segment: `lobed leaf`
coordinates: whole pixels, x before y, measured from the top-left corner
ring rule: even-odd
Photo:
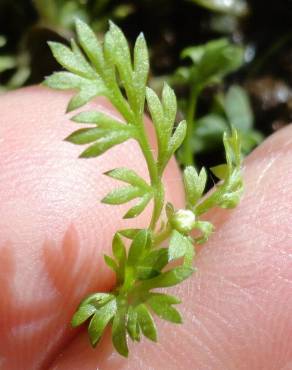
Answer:
[[[174,229],[171,235],[170,242],[170,244],[168,250],[168,260],[171,261],[179,258],[184,257],[184,265],[187,266],[192,266],[193,259],[194,255],[194,247],[189,237],[183,235]]]
[[[114,295],[110,293],[95,293],[88,295],[81,303],[79,307],[80,307],[85,304],[92,304],[96,307],[100,307],[114,298]]]
[[[106,131],[103,130],[99,128],[84,128],[74,132],[68,136],[65,140],[72,143],[80,145],[87,144],[95,141],[103,137]]]
[[[99,121],[99,118],[100,112],[94,111],[85,111],[80,113],[79,113],[71,118],[71,122],[72,121],[76,123],[97,125]]]
[[[72,98],[69,103],[67,109],[67,113],[82,106],[87,103],[95,97],[100,95],[107,96],[108,91],[103,82],[97,75],[94,78],[88,79],[76,74],[68,72],[57,72],[48,77],[47,77],[44,83],[47,86],[51,88],[64,90],[69,89],[76,89],[80,92]]]
[[[126,334],[127,307],[123,306],[118,306],[118,308],[116,314],[115,314],[112,326],[112,341],[114,346],[118,353],[120,353],[122,356],[127,357],[128,355],[128,348]]]
[[[137,312],[137,319],[142,332],[144,336],[151,340],[155,342],[157,341],[157,331],[155,323],[152,316],[149,311],[145,305],[146,304],[141,304],[136,307],[135,311]]]
[[[128,130],[122,129],[117,131],[110,130],[106,130],[104,131],[105,135],[99,139],[91,146],[81,153],[80,157],[85,158],[96,157],[102,154],[112,147],[125,141],[132,137],[132,132]]]
[[[218,202],[220,207],[223,208],[235,208],[238,204],[243,193],[243,188],[241,187],[236,190],[232,192],[226,192],[226,193],[222,195],[221,200]]]
[[[100,339],[107,325],[113,317],[115,315],[117,308],[116,301],[117,300],[113,299],[112,300],[97,310],[90,322],[89,326],[88,327],[88,331],[91,343],[94,348]]]
[[[142,213],[149,203],[152,198],[153,195],[150,193],[151,194],[146,194],[140,198],[140,199],[136,205],[129,209],[123,217],[125,219],[133,218],[136,217]]]
[[[76,54],[70,50],[70,48],[66,46],[61,43],[55,42],[47,42],[51,50],[53,55],[60,65],[64,67],[67,70],[82,77],[89,79],[95,78],[94,72],[82,63]]]
[[[178,298],[174,296],[163,293],[156,293],[151,292],[148,297],[150,297],[146,300],[152,299],[159,300],[160,302],[168,305],[179,304],[181,303],[181,300]]]
[[[127,330],[130,336],[133,341],[140,341],[140,327],[138,321],[138,314],[136,310],[131,306],[130,305],[128,311]]]
[[[81,91],[71,98],[67,107],[67,112],[70,112],[79,108],[86,104],[94,98],[98,96],[107,96],[107,91],[102,81],[98,78],[97,77],[94,81],[84,80],[82,84],[78,89]]]
[[[141,291],[148,291],[152,289],[159,288],[168,287],[176,285],[180,283],[189,277],[194,271],[194,269],[190,267],[186,266],[179,266],[168,271],[164,272],[157,276],[151,279],[143,281],[139,286],[139,289],[141,289]]]
[[[152,121],[155,127],[158,137],[159,138],[161,138],[163,123],[164,117],[164,113],[162,105],[157,95],[151,88],[147,87],[146,90],[146,98],[149,110],[151,115]]]
[[[123,242],[119,232],[117,232],[114,236],[112,244],[112,248],[113,254],[120,266],[125,264],[126,258],[126,248]]]
[[[123,33],[120,28],[110,21],[110,27],[109,31],[105,34],[104,45],[104,56],[107,64],[111,65],[117,68],[120,76],[121,82],[125,89],[131,107],[135,106],[136,100],[136,93],[133,87],[133,74],[131,58],[130,52],[129,48],[128,43]]]
[[[143,34],[141,33],[138,37],[135,44],[134,49],[134,62],[133,83],[133,87],[136,92],[136,102],[137,106],[136,109],[139,114],[142,114],[144,111],[145,95],[146,91],[146,85],[148,77],[149,71],[149,58],[148,51],[145,39]]]
[[[168,157],[170,158],[176,151],[181,145],[184,140],[186,133],[187,125],[186,121],[181,121],[178,125],[174,133],[169,142],[168,151]]]
[[[156,249],[148,253],[139,264],[137,267],[137,275],[140,280],[143,280],[152,278],[159,275],[160,274],[162,269],[167,265],[168,261],[168,249],[166,248],[159,248],[161,249]]]
[[[214,227],[212,223],[205,221],[197,221],[195,227],[201,231],[202,235],[198,237],[195,238],[196,243],[198,244],[202,244],[206,242],[213,231],[214,229]]]
[[[160,101],[156,93],[150,88],[146,88],[146,97],[151,116],[157,136],[158,146],[158,161],[160,165],[160,171],[162,171],[173,153],[178,149],[178,147],[183,140],[185,134],[184,130],[184,125],[179,124],[172,138],[170,138],[173,128],[177,107],[176,97],[172,89],[166,84],[164,84],[162,95],[162,104]]]
[[[240,142],[239,138],[238,133],[234,128],[231,135],[230,136],[225,132],[223,136],[223,145],[224,143],[226,161],[230,176],[233,166],[239,166],[241,162],[241,153]]]
[[[164,115],[166,134],[171,134],[177,111],[177,102],[175,94],[173,90],[174,89],[171,89],[167,83],[164,83],[163,89],[162,92],[162,104]]]
[[[134,238],[129,250],[127,264],[135,266],[143,257],[146,251],[151,247],[152,241],[151,235],[148,229],[142,229],[142,230],[138,232],[136,236]]]
[[[129,48],[128,43],[123,33],[119,27],[110,21],[109,24],[109,30],[106,34],[104,45],[104,53],[106,58],[111,62],[117,65],[119,69],[122,69],[124,74],[128,71],[132,72],[131,57]]]
[[[106,264],[107,264],[110,269],[112,269],[117,275],[119,272],[119,268],[115,260],[109,256],[108,255],[104,255],[104,259]]]
[[[131,185],[134,186],[146,189],[148,190],[151,189],[147,182],[134,171],[130,169],[126,168],[119,168],[108,171],[104,174],[106,175],[117,180],[122,181]]]
[[[63,90],[80,88],[84,82],[84,78],[70,72],[54,72],[51,76],[47,77],[46,78],[44,84],[45,85],[53,89]]]
[[[103,129],[120,130],[128,130],[134,134],[135,130],[131,127],[127,126],[122,122],[104,113],[96,111],[86,111],[78,114],[74,116],[71,120],[77,123],[95,124],[98,127]]]
[[[79,42],[82,47],[88,58],[92,63],[95,67],[99,74],[103,74],[102,73],[104,66],[103,50],[94,33],[90,27],[84,22],[77,18],[76,23],[76,30]]]
[[[102,202],[106,204],[119,205],[127,202],[143,195],[144,194],[144,190],[138,187],[130,186],[126,186],[128,187],[124,187],[116,189],[115,189],[102,199]]]
[[[202,168],[199,174],[197,173],[196,169],[192,166],[187,166],[184,171],[183,176],[184,184],[187,200],[188,205],[193,206],[196,204],[201,197],[205,189],[206,184],[207,180],[207,174],[205,168]]]
[[[196,214],[200,215],[216,205],[223,208],[234,208],[238,203],[243,191],[243,183],[241,173],[241,157],[240,140],[236,129],[232,129],[231,136],[225,133],[223,139],[225,149],[226,165],[221,165],[213,170],[214,173],[223,178],[223,182],[218,185],[216,190],[203,200],[196,208]]]
[[[153,296],[147,300],[147,303],[156,314],[162,319],[169,321],[173,323],[182,323],[182,318],[179,312],[173,307],[165,300],[161,297],[157,296]]]
[[[91,316],[96,312],[96,308],[94,305],[90,304],[85,304],[81,306],[80,306],[73,316],[71,322],[72,327],[76,327],[82,324]]]
[[[140,193],[139,194],[140,198],[137,204],[128,210],[124,217],[125,218],[132,218],[137,216],[142,213],[152,198],[153,194],[151,187],[147,184],[145,180],[138,175],[135,171],[125,168],[119,168],[106,172],[105,174],[110,177],[130,184],[133,188],[140,189]]]
[[[83,70],[87,71],[88,78],[94,78],[98,76],[95,71],[92,67],[87,61],[77,44],[73,38],[70,43],[71,45],[71,49],[73,53],[77,64],[82,67]]]
[[[73,317],[71,321],[71,323],[72,327],[76,327],[80,325],[84,322],[91,316],[95,313],[98,308],[101,307],[115,297],[111,294],[105,293],[94,293],[85,298],[80,304]]]
[[[137,229],[132,228],[128,229],[120,230],[119,233],[123,236],[128,239],[133,240],[134,238],[141,229]]]

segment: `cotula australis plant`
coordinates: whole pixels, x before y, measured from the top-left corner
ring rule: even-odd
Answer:
[[[112,341],[115,348],[122,356],[128,356],[128,339],[139,342],[142,334],[153,341],[157,341],[157,331],[153,314],[174,324],[182,323],[182,317],[174,306],[180,303],[179,298],[161,292],[158,288],[167,288],[181,283],[192,275],[194,271],[193,263],[196,245],[205,242],[213,230],[213,226],[210,222],[201,220],[201,216],[213,207],[234,208],[239,201],[243,187],[240,168],[241,164],[240,141],[236,130],[226,133],[223,138],[226,155],[226,163],[210,169],[220,181],[211,193],[203,197],[207,179],[207,173],[204,167],[198,172],[194,166],[185,167],[183,174],[186,204],[184,209],[175,209],[171,203],[166,201],[162,176],[169,160],[181,145],[185,138],[187,127],[186,121],[175,124],[177,105],[176,97],[173,90],[165,83],[161,98],[147,86],[149,67],[148,51],[143,33],[137,38],[132,57],[126,39],[122,32],[115,24],[111,23],[102,46],[88,25],[77,19],[76,24],[78,44],[73,40],[70,48],[59,43],[51,42],[50,46],[54,56],[65,70],[55,73],[46,79],[45,84],[54,89],[76,89],[77,93],[68,104],[68,111],[72,111],[84,105],[97,96],[105,96],[123,117],[123,122],[98,111],[84,111],[74,116],[72,120],[77,123],[88,124],[88,128],[81,128],[74,132],[67,138],[69,142],[80,145],[90,144],[79,156],[86,158],[99,156],[114,146],[131,139],[136,140],[146,161],[149,174],[149,183],[130,168],[116,168],[104,174],[125,184],[106,195],[102,202],[113,205],[122,204],[137,199],[137,203],[127,211],[123,218],[132,218],[141,214],[151,201],[153,205],[151,221],[142,229],[132,229],[118,230],[113,236],[111,256],[105,255],[105,262],[116,274],[116,285],[112,292],[91,294],[81,302],[72,319],[72,326],[76,327],[88,321],[89,337],[92,345],[96,346],[107,326],[111,325]],[[152,152],[145,128],[144,109],[146,102],[150,113],[155,130],[158,147],[157,155]],[[126,248],[125,239],[130,239],[130,247]],[[169,265],[173,260],[177,263]]]

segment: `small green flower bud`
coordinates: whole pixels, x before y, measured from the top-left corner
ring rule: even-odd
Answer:
[[[194,227],[195,226],[196,218],[195,214],[191,211],[190,210],[180,209],[174,213],[170,220],[170,222],[173,228],[178,231],[184,234],[186,234],[190,232]]]

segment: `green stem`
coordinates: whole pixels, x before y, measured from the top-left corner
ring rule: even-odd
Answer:
[[[152,215],[149,228],[154,231],[162,210],[164,202],[164,187],[161,180],[161,176],[158,171],[158,167],[153,155],[152,152],[145,129],[144,123],[142,117],[139,121],[139,127],[140,133],[138,142],[142,151],[147,164],[149,174],[152,187],[154,192],[154,203],[153,208]]]
[[[197,103],[198,93],[199,95],[199,89],[195,88],[192,88],[188,104],[186,119],[187,123],[187,130],[185,139],[182,146],[182,161],[184,166],[194,165],[194,162],[192,146],[192,140],[193,132],[195,129],[194,125],[195,123],[195,119]]]
[[[122,95],[114,76],[113,71],[108,71],[104,77],[109,90],[115,92],[110,97],[111,102],[115,107],[123,116],[127,123],[135,124],[139,132],[137,140],[141,149],[147,164],[150,179],[154,194],[154,205],[150,224],[149,228],[154,231],[162,210],[164,202],[164,188],[161,180],[161,176],[156,162],[154,158],[145,128],[144,119],[144,113],[137,113],[135,114]]]

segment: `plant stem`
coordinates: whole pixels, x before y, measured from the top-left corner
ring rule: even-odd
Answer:
[[[192,140],[193,132],[195,129],[194,125],[196,112],[198,93],[199,95],[199,89],[197,88],[192,88],[188,104],[186,119],[187,123],[187,131],[185,139],[182,146],[182,162],[184,166],[194,165],[194,162],[192,146]]]
[[[147,165],[151,183],[154,193],[154,202],[151,220],[149,227],[152,231],[154,231],[162,210],[164,202],[164,187],[161,180],[161,176],[159,173],[157,164],[153,156],[152,152],[145,129],[144,122],[142,118],[139,121],[140,138],[138,142],[145,158]]]
[[[115,80],[112,73],[108,73],[105,77],[107,84],[114,92],[111,97],[109,97],[112,103],[119,112],[121,112],[127,123],[135,124],[140,133],[138,142],[147,164],[151,184],[154,194],[154,202],[151,220],[149,227],[153,232],[155,230],[156,224],[160,216],[164,203],[164,187],[161,180],[161,174],[158,168],[157,162],[155,161],[145,128],[144,117],[144,112],[142,113],[133,112],[121,93]]]

